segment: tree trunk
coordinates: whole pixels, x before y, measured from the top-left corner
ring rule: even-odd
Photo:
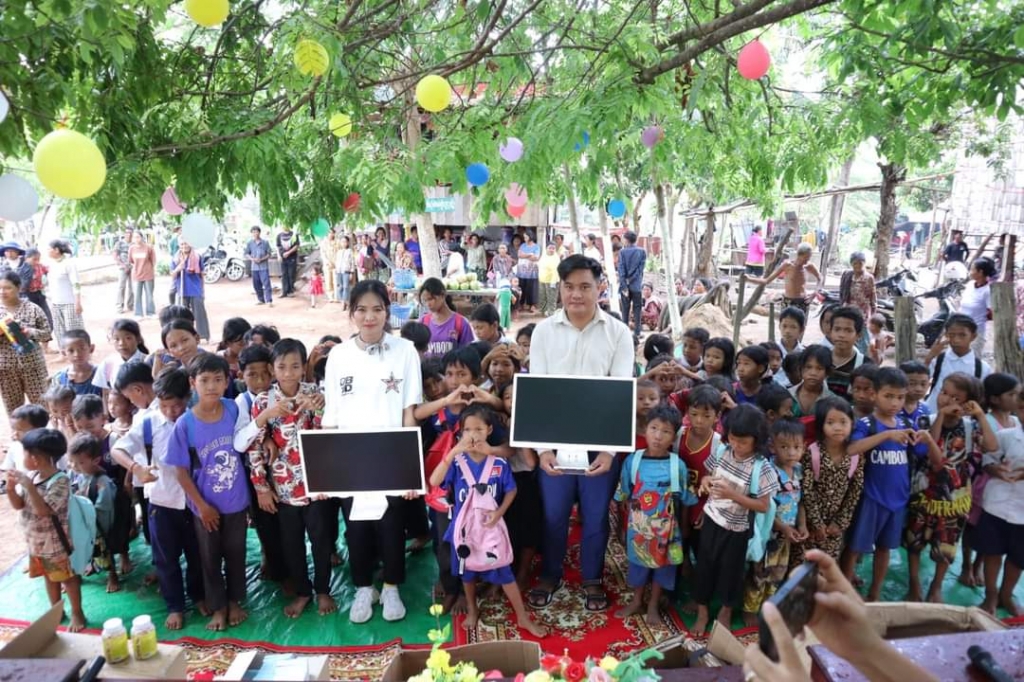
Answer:
[[[603,261],[602,266],[608,279],[609,305],[612,311],[621,312],[617,271],[614,264],[614,257],[609,229],[607,212],[601,209],[598,213],[601,237]],[[571,212],[575,212],[574,199],[570,201]],[[565,170],[568,179],[568,169],[566,165]],[[581,249],[578,253],[582,253]]]
[[[1016,314],[1017,304],[1013,282],[992,282],[991,302],[993,317],[995,361],[995,370],[1019,377],[1024,376],[1024,353],[1021,349],[1016,327]]]
[[[683,229],[682,236],[679,242],[680,258],[677,277],[681,280],[685,282],[688,272],[688,265],[689,251],[688,244],[690,237],[690,233],[693,228],[693,217],[687,217],[684,224]]]
[[[574,187],[570,170],[568,164],[563,164],[563,174],[566,185],[566,195],[568,207],[570,225],[572,230],[573,248],[573,253],[582,254],[582,242],[578,217]]]
[[[939,195],[934,191],[931,196],[933,207],[931,219],[928,230],[928,234],[925,245],[925,250],[924,267],[930,267],[932,264],[932,253],[935,221],[937,217]]]
[[[713,211],[709,209],[709,213],[707,214],[706,227],[700,242],[696,267],[696,273],[700,276],[712,278],[713,272],[713,265],[712,261],[715,230],[715,215]]]
[[[825,248],[821,250],[820,270],[823,275],[827,271],[838,235],[845,201],[845,194],[840,193],[832,196],[829,217],[829,225]],[[848,187],[854,157],[851,156],[841,167],[836,187]]]
[[[632,215],[632,230],[639,235],[640,233],[640,227],[641,209],[642,203],[647,194],[647,190],[642,190],[639,195],[634,199]]]
[[[669,280],[666,284],[668,301],[667,305],[669,309],[673,340],[677,343],[682,343],[682,337],[683,331],[676,292],[671,276],[674,270],[672,259],[672,249],[668,248],[671,238],[669,227],[665,217],[666,205],[664,193],[664,186],[655,181],[654,188],[657,207],[657,222],[663,245],[662,253],[664,260],[664,270]]]
[[[425,213],[413,216],[416,223],[424,276],[441,278],[443,276],[438,248],[438,242],[434,229],[432,213]],[[418,108],[412,100],[411,88],[407,97],[407,110],[405,130],[406,136],[406,143],[410,150],[414,152],[420,141],[420,116]]]
[[[916,359],[917,322],[915,317],[914,300],[907,295],[894,298],[895,353],[897,366],[902,363]]]
[[[906,168],[895,164],[879,164],[882,175],[880,194],[880,214],[877,224],[876,232],[874,277],[878,281],[888,276],[889,256],[897,211],[896,196],[896,190],[898,186],[906,177]]]

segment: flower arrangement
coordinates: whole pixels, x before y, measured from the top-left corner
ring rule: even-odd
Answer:
[[[661,677],[644,666],[651,660],[660,660],[664,658],[661,652],[654,650],[645,650],[623,661],[607,655],[599,660],[591,658],[581,661],[573,660],[565,650],[562,655],[546,654],[540,659],[541,669],[516,675],[514,682],[658,682]],[[428,639],[433,645],[424,670],[417,675],[409,678],[408,682],[479,682],[490,679],[500,679],[505,676],[499,671],[480,672],[473,662],[464,661],[453,664],[450,653],[442,648],[451,635],[451,624],[440,627],[440,617],[443,611],[441,604],[433,604],[430,608],[430,613],[437,621],[437,627],[428,631]]]

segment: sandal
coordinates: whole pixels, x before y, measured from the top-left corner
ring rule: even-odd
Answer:
[[[585,609],[590,612],[599,612],[607,610],[610,606],[610,600],[603,588],[601,581],[587,581],[582,584],[584,590],[585,602]]]
[[[563,582],[560,578],[555,585],[549,589],[545,589],[541,587],[536,587],[530,590],[527,595],[527,601],[530,607],[534,609],[542,609],[548,607],[551,603],[556,592],[563,587]]]

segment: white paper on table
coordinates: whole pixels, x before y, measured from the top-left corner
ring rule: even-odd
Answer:
[[[387,496],[380,493],[359,493],[352,495],[353,503],[351,509],[349,519],[355,521],[376,521],[382,519],[387,510],[388,506]]]
[[[589,469],[590,465],[588,450],[574,449],[560,449],[556,451],[556,467],[567,474],[582,473]]]

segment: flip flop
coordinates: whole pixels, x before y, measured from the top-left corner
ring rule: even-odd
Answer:
[[[607,610],[610,606],[610,600],[608,596],[600,582],[594,582],[592,583],[584,583],[582,586],[584,591],[585,603],[585,609],[589,612],[599,612]],[[598,587],[599,592],[590,592],[587,588],[593,588]]]
[[[534,609],[542,609],[548,607],[551,603],[556,592],[561,589],[564,581],[560,580],[549,590],[538,587],[531,589],[527,595],[527,601],[530,607]]]

